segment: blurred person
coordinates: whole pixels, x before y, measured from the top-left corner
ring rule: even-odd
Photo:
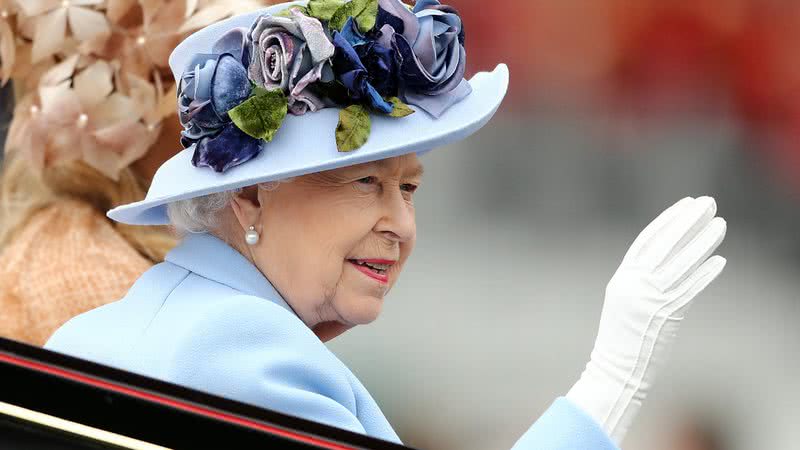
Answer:
[[[689,424],[678,430],[675,439],[675,444],[671,450],[724,450],[726,449],[720,436],[712,429],[706,428],[699,424]]]
[[[0,146],[4,145],[5,140],[8,130],[8,126],[10,122],[13,109],[13,93],[11,84],[6,84],[0,88]],[[0,149],[0,166],[2,163],[2,152]]]
[[[0,1],[1,81],[14,80],[17,102],[5,147],[0,193],[0,329],[1,336],[41,346],[56,328],[75,315],[120,298],[143,272],[160,261],[177,240],[166,228],[138,228],[113,223],[104,214],[109,208],[142,199],[157,167],[180,149],[177,135],[182,126],[171,114],[175,107],[175,86],[162,80],[169,79],[167,57],[177,43],[194,30],[236,12],[252,10],[266,2],[249,1],[125,1],[66,3],[29,0]]]
[[[422,181],[420,154],[470,136],[489,121],[507,93],[509,74],[505,65],[464,80],[465,36],[457,11],[434,0],[419,1],[413,9],[396,0],[379,0],[377,13],[335,0],[313,0],[234,17],[205,28],[179,44],[169,61],[179,88],[179,110],[186,149],[160,166],[144,200],[113,208],[108,216],[131,226],[171,225],[185,237],[178,246],[137,280],[124,298],[73,318],[51,337],[46,348],[388,441],[401,441],[363,384],[324,344],[356,326],[375,322],[415,245],[417,234],[413,198]],[[684,198],[658,216],[632,244],[607,287],[596,342],[585,370],[566,396],[558,398],[516,443],[515,449],[615,449],[625,435],[662,368],[692,300],[721,273],[727,260],[714,254],[727,229],[711,197]]]
[[[665,440],[664,450],[728,450],[723,436],[718,429],[706,420],[698,418],[689,417],[684,420],[675,426]]]

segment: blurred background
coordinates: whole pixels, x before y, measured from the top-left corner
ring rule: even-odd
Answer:
[[[714,195],[729,232],[719,252],[729,260],[725,272],[696,302],[687,319],[667,370],[662,374],[624,446],[625,450],[791,450],[800,442],[800,328],[800,117],[800,4],[795,0],[450,0],[466,21],[470,74],[507,62],[511,71],[511,91],[496,119],[469,141],[425,156],[426,178],[417,198],[419,240],[414,256],[376,324],[351,331],[329,345],[367,386],[407,445],[423,449],[508,449],[557,396],[564,395],[582,372],[595,337],[605,287],[635,236],[660,212],[684,196]],[[4,124],[10,112],[10,89],[2,93]]]
[[[418,448],[476,450],[509,448],[556,396],[565,394],[581,373],[594,341],[605,288],[631,242],[657,214],[684,196],[714,195],[728,224],[728,236],[718,252],[729,260],[724,273],[696,302],[684,323],[674,353],[623,447],[627,450],[795,450],[800,437],[800,261],[800,3],[792,0],[493,0],[450,0],[465,20],[471,74],[508,62],[512,89],[497,118],[471,140],[425,157],[426,177],[417,198],[419,243],[379,322],[349,332],[331,345],[370,389],[405,442]]]

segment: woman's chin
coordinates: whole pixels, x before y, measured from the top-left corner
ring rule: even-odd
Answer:
[[[368,295],[350,297],[348,302],[337,309],[343,320],[348,323],[356,325],[366,325],[371,323],[378,319],[382,311],[384,301],[382,297],[377,297]]]
[[[355,326],[349,325],[334,321],[329,322],[325,322],[315,325],[312,330],[317,337],[323,342],[327,342],[339,336]]]

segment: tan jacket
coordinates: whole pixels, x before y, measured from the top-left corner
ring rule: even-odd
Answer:
[[[152,266],[151,262],[139,254],[114,228],[104,215],[88,204],[77,200],[65,200],[35,213],[0,254],[0,336],[42,346],[54,331],[73,316],[121,298],[140,275]]]

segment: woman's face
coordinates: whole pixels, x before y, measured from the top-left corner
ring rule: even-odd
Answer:
[[[261,236],[259,243],[249,248],[253,260],[305,323],[320,334],[331,333],[337,335],[353,326],[373,322],[381,311],[385,296],[396,282],[415,244],[416,230],[413,196],[421,182],[422,166],[413,154],[299,177],[289,183],[281,183],[274,191],[258,190],[259,210],[254,225]]]

